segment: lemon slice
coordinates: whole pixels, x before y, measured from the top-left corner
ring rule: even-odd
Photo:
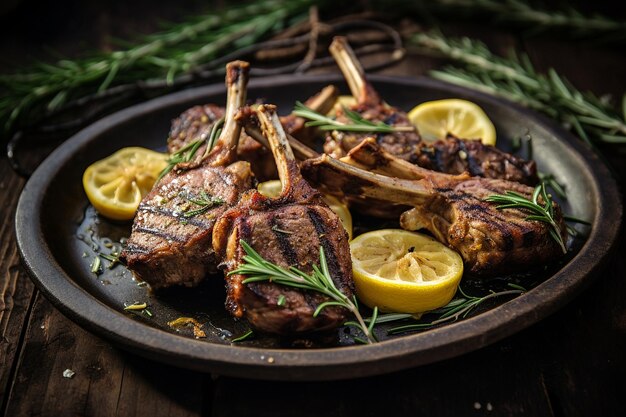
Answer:
[[[433,140],[444,139],[448,133],[463,139],[479,139],[486,145],[496,145],[496,133],[494,125],[482,109],[477,105],[469,101],[458,99],[441,100],[425,102],[413,108],[408,114],[408,119],[417,127],[424,140]]]
[[[429,236],[398,229],[384,229],[365,233],[355,238],[350,244],[353,266],[353,274],[358,297],[365,305],[372,307],[377,306],[383,312],[417,313],[432,310],[446,305],[453,298],[463,273],[463,263],[460,255]]]
[[[120,150],[108,157],[94,163],[87,168],[83,175],[83,185],[88,198],[91,203],[100,214],[115,220],[128,220],[132,219],[143,196],[151,190],[160,172],[166,167],[168,155],[156,152],[148,149],[137,147],[128,147]]]
[[[347,206],[334,196],[322,194],[324,200],[328,205],[331,210],[337,214],[348,234],[349,239],[351,240],[353,235],[352,216]],[[267,197],[274,198],[281,194],[282,186],[280,180],[271,180],[258,184],[257,189],[259,193]]]

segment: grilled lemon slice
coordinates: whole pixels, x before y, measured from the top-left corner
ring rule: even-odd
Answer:
[[[83,175],[83,186],[89,200],[98,212],[104,216],[116,220],[129,220],[133,218],[141,200],[152,188],[160,173],[166,167],[168,155],[156,152],[148,149],[137,147],[128,147],[120,150],[108,157],[94,163],[87,168]]]
[[[462,139],[480,139],[485,145],[496,145],[496,131],[494,125],[482,109],[473,102],[459,99],[445,99],[425,102],[413,108],[408,114],[408,118],[417,128],[424,139],[432,141],[445,138],[448,132]]]
[[[383,312],[417,313],[432,310],[446,305],[453,298],[463,273],[463,263],[460,255],[429,236],[398,229],[384,229],[365,233],[355,238],[350,244],[353,266],[353,274],[358,297],[363,303],[372,308],[376,306]]]

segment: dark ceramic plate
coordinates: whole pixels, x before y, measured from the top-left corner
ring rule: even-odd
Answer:
[[[547,120],[507,102],[431,80],[370,77],[378,90],[390,103],[407,110],[422,101],[453,97],[469,99],[481,105],[496,125],[500,147],[510,147],[512,139],[529,134],[532,138],[534,156],[541,172],[551,172],[566,188],[570,199],[563,203],[565,212],[593,223],[584,239],[571,241],[569,258],[549,270],[482,283],[466,283],[478,292],[501,285],[504,280],[512,280],[533,289],[517,298],[491,306],[470,318],[416,334],[386,337],[384,329],[379,332],[384,341],[374,345],[353,345],[349,336],[342,330],[323,340],[284,340],[262,337],[234,345],[229,341],[247,330],[246,324],[232,320],[223,309],[224,290],[221,277],[216,276],[197,290],[177,289],[151,295],[134,281],[124,267],[118,266],[97,276],[89,270],[96,250],[107,251],[107,244],[129,234],[130,225],[110,223],[98,217],[89,206],[82,188],[81,177],[86,166],[122,147],[134,145],[163,149],[171,119],[192,105],[209,102],[224,103],[225,87],[217,85],[180,92],[133,107],[105,118],[82,131],[56,150],[38,169],[26,185],[19,202],[16,218],[17,239],[24,262],[41,291],[63,312],[81,325],[120,346],[157,360],[189,368],[242,377],[311,380],[348,378],[389,372],[451,357],[485,346],[532,324],[556,310],[575,295],[595,274],[606,259],[615,239],[621,220],[622,210],[617,188],[607,169],[589,148]],[[283,112],[291,109],[295,100],[308,97],[330,82],[343,85],[336,76],[290,77],[257,80],[250,85],[248,97],[265,99],[278,105]],[[195,317],[202,325],[207,337],[196,341],[186,328],[178,332],[168,327],[167,322],[181,316]],[[124,312],[123,305],[137,301],[148,301],[152,315]]]

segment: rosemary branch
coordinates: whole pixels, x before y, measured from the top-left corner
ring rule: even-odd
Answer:
[[[448,17],[481,18],[488,20],[495,24],[508,28],[515,26],[523,29],[526,36],[550,31],[574,38],[584,38],[602,41],[623,42],[626,38],[626,23],[598,14],[584,14],[574,8],[564,5],[560,5],[559,9],[551,9],[543,8],[529,1],[510,0],[430,0],[414,2],[399,1],[395,2],[399,12],[407,14],[416,14],[425,17],[429,14],[440,15]],[[376,9],[382,6],[389,8],[389,0],[379,0],[375,5]]]
[[[253,44],[268,34],[275,34],[295,18],[304,19],[307,11],[315,2],[311,0],[261,0],[256,2],[227,8],[220,12],[198,17],[163,32],[146,37],[143,42],[125,49],[78,60],[60,60],[55,64],[39,63],[29,70],[11,74],[0,75],[0,122],[8,132],[17,122],[37,121],[49,114],[71,105],[72,101],[93,93],[104,96],[116,86],[126,83],[138,82],[149,83],[155,80],[164,80],[170,86],[178,75],[192,73],[202,66],[227,53]]]
[[[460,286],[457,291],[461,296],[450,301],[447,305],[435,310],[426,313],[423,315],[438,315],[437,319],[430,322],[409,324],[392,328],[387,331],[390,335],[429,328],[444,323],[457,321],[458,319],[467,317],[473,310],[481,304],[490,299],[504,296],[519,295],[527,291],[525,288],[508,282],[508,286],[512,289],[498,292],[493,292],[481,297],[471,296],[465,293]],[[377,324],[400,321],[409,319],[416,320],[415,315],[407,314],[392,313],[366,319],[366,321],[371,323],[373,321]]]
[[[248,244],[243,240],[239,240],[246,253],[243,259],[244,263],[234,270],[228,273],[228,275],[238,274],[248,276],[243,282],[245,284],[263,281],[268,281],[287,286],[317,292],[325,295],[331,300],[321,303],[312,316],[317,317],[324,308],[331,306],[339,306],[345,308],[355,316],[358,327],[364,334],[368,343],[375,343],[376,339],[373,333],[373,322],[368,327],[359,311],[356,298],[351,299],[340,291],[334,283],[329,271],[323,247],[320,246],[320,266],[312,265],[313,272],[308,274],[294,267],[287,269],[266,260]],[[345,323],[349,325],[355,322]]]
[[[513,54],[507,59],[493,54],[483,43],[468,38],[456,39],[433,33],[417,33],[409,39],[410,44],[439,53],[463,65],[462,67],[448,67],[430,72],[433,77],[455,84],[505,98],[544,113],[560,121],[567,127],[574,130],[582,139],[589,143],[593,141],[608,143],[626,144],[626,94],[622,102],[622,114],[608,103],[592,94],[580,92],[553,69],[549,69],[546,75],[536,72],[527,55],[517,56]]]
[[[204,213],[216,206],[222,205],[225,202],[222,198],[209,195],[206,191],[202,190],[199,195],[193,195],[187,192],[181,192],[180,196],[186,200],[198,206],[196,209],[190,210],[183,212],[183,218],[188,218],[196,216]]]
[[[374,133],[413,132],[415,128],[411,126],[394,126],[386,124],[382,121],[374,122],[365,119],[358,113],[343,107],[344,115],[349,119],[351,123],[343,123],[331,117],[326,116],[316,112],[307,107],[301,102],[297,101],[292,114],[310,120],[304,124],[308,127],[314,126],[321,130],[329,130]]]

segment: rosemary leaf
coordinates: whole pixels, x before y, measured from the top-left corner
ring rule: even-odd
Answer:
[[[490,299],[505,296],[519,295],[528,291],[524,287],[510,283],[508,285],[511,289],[498,292],[493,292],[481,297],[471,296],[467,294],[459,286],[457,292],[457,297],[451,301],[445,306],[429,312],[425,312],[423,316],[434,316],[438,318],[429,322],[418,322],[392,328],[387,331],[389,335],[413,331],[427,329],[437,325],[449,322],[454,322],[461,318],[465,318],[479,305]],[[418,321],[413,316],[405,314],[390,314],[379,316],[376,320],[376,324],[388,322],[411,320]],[[365,320],[371,320],[373,317]]]
[[[254,335],[253,329],[252,331],[251,329],[249,330],[240,336],[231,340],[232,343],[236,343],[241,342],[245,340],[247,340],[253,337]]]
[[[345,115],[349,119],[351,123],[344,123],[330,117],[322,115],[308,108],[301,102],[297,101],[293,111],[294,115],[310,120],[304,125],[308,127],[314,126],[322,130],[331,130],[370,133],[389,133],[398,132],[415,131],[415,128],[408,126],[393,126],[380,122],[373,122],[365,119],[359,114],[344,108]]]

